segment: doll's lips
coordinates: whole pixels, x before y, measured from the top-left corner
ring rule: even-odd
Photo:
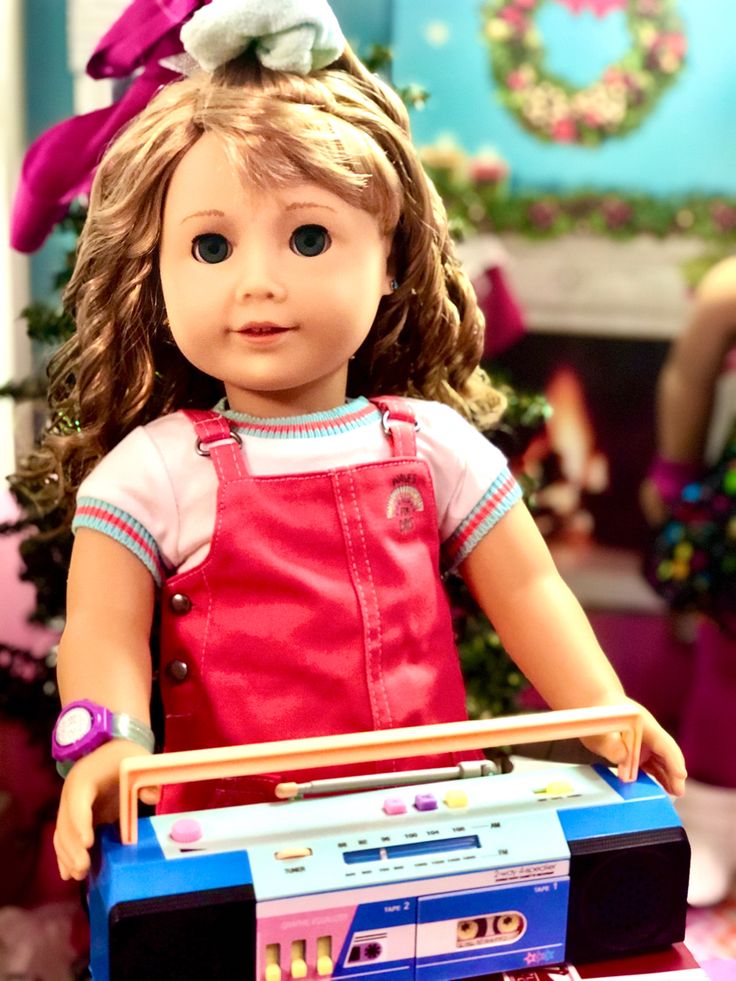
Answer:
[[[237,329],[237,333],[250,337],[266,337],[284,333],[292,329],[272,322],[251,322],[241,326]]]

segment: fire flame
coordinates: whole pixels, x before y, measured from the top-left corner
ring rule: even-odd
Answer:
[[[537,502],[555,516],[557,529],[587,535],[592,533],[592,517],[582,506],[582,493],[601,493],[609,486],[609,466],[607,457],[597,448],[594,428],[586,405],[585,396],[581,383],[572,368],[565,366],[558,369],[548,384],[545,394],[552,408],[552,416],[548,422],[545,438],[531,447],[525,458],[525,465],[530,472],[540,472],[544,458],[554,453],[559,462],[559,477],[541,488],[537,495]]]

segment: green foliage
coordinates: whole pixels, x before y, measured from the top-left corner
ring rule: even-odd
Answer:
[[[0,386],[0,398],[4,397],[8,397],[17,402],[41,400],[45,397],[46,387],[45,380],[39,377],[30,377],[18,382],[10,382],[4,385]]]
[[[75,329],[74,322],[62,308],[43,302],[37,301],[24,308],[21,312],[21,316],[26,320],[28,336],[34,341],[51,346],[59,345],[71,337]]]
[[[453,612],[456,637],[467,694],[468,711],[473,719],[512,714],[519,711],[518,696],[527,683],[505,650],[496,631],[480,609],[462,580],[455,575],[446,579],[446,587]],[[551,412],[549,404],[543,395],[518,391],[507,382],[494,379],[494,385],[507,397],[507,408],[502,421],[488,436],[507,456],[516,470],[527,504],[533,507],[533,496],[538,486],[517,467],[522,455],[532,439],[544,426]]]
[[[386,77],[389,75],[393,60],[393,54],[392,50],[389,46],[378,44],[373,44],[364,51],[361,55],[361,59],[366,68],[371,72]]]
[[[393,58],[393,53],[390,47],[378,44],[373,44],[361,56],[363,62],[370,71],[389,81]],[[420,110],[424,108],[429,97],[429,93],[425,87],[415,83],[411,83],[408,85],[399,87],[393,86],[408,108]]]
[[[446,585],[455,612],[456,636],[466,690],[468,711],[471,718],[487,718],[512,714],[519,711],[518,697],[527,682],[506,653],[497,634],[487,619],[478,610],[463,581],[457,577],[453,577]]]

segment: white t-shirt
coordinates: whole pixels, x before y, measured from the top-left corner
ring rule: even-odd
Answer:
[[[218,479],[211,459],[196,454],[194,426],[180,411],[133,430],[97,465],[80,486],[73,529],[90,528],[105,533],[131,550],[145,564],[159,586],[166,576],[195,567],[206,556],[214,528]],[[485,534],[521,496],[520,488],[510,473],[504,455],[450,407],[435,402],[407,399],[417,418],[417,457],[428,464],[433,482],[439,522],[439,534],[449,568],[456,569]],[[216,407],[231,422],[241,438],[247,469],[254,477],[330,470],[390,459],[392,453],[379,409],[362,396],[334,410],[297,417],[262,419]]]

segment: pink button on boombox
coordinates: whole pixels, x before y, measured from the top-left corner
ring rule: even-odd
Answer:
[[[203,835],[203,831],[200,822],[194,819],[188,818],[182,818],[175,821],[170,830],[169,836],[172,841],[182,844],[192,843],[201,839]]]

